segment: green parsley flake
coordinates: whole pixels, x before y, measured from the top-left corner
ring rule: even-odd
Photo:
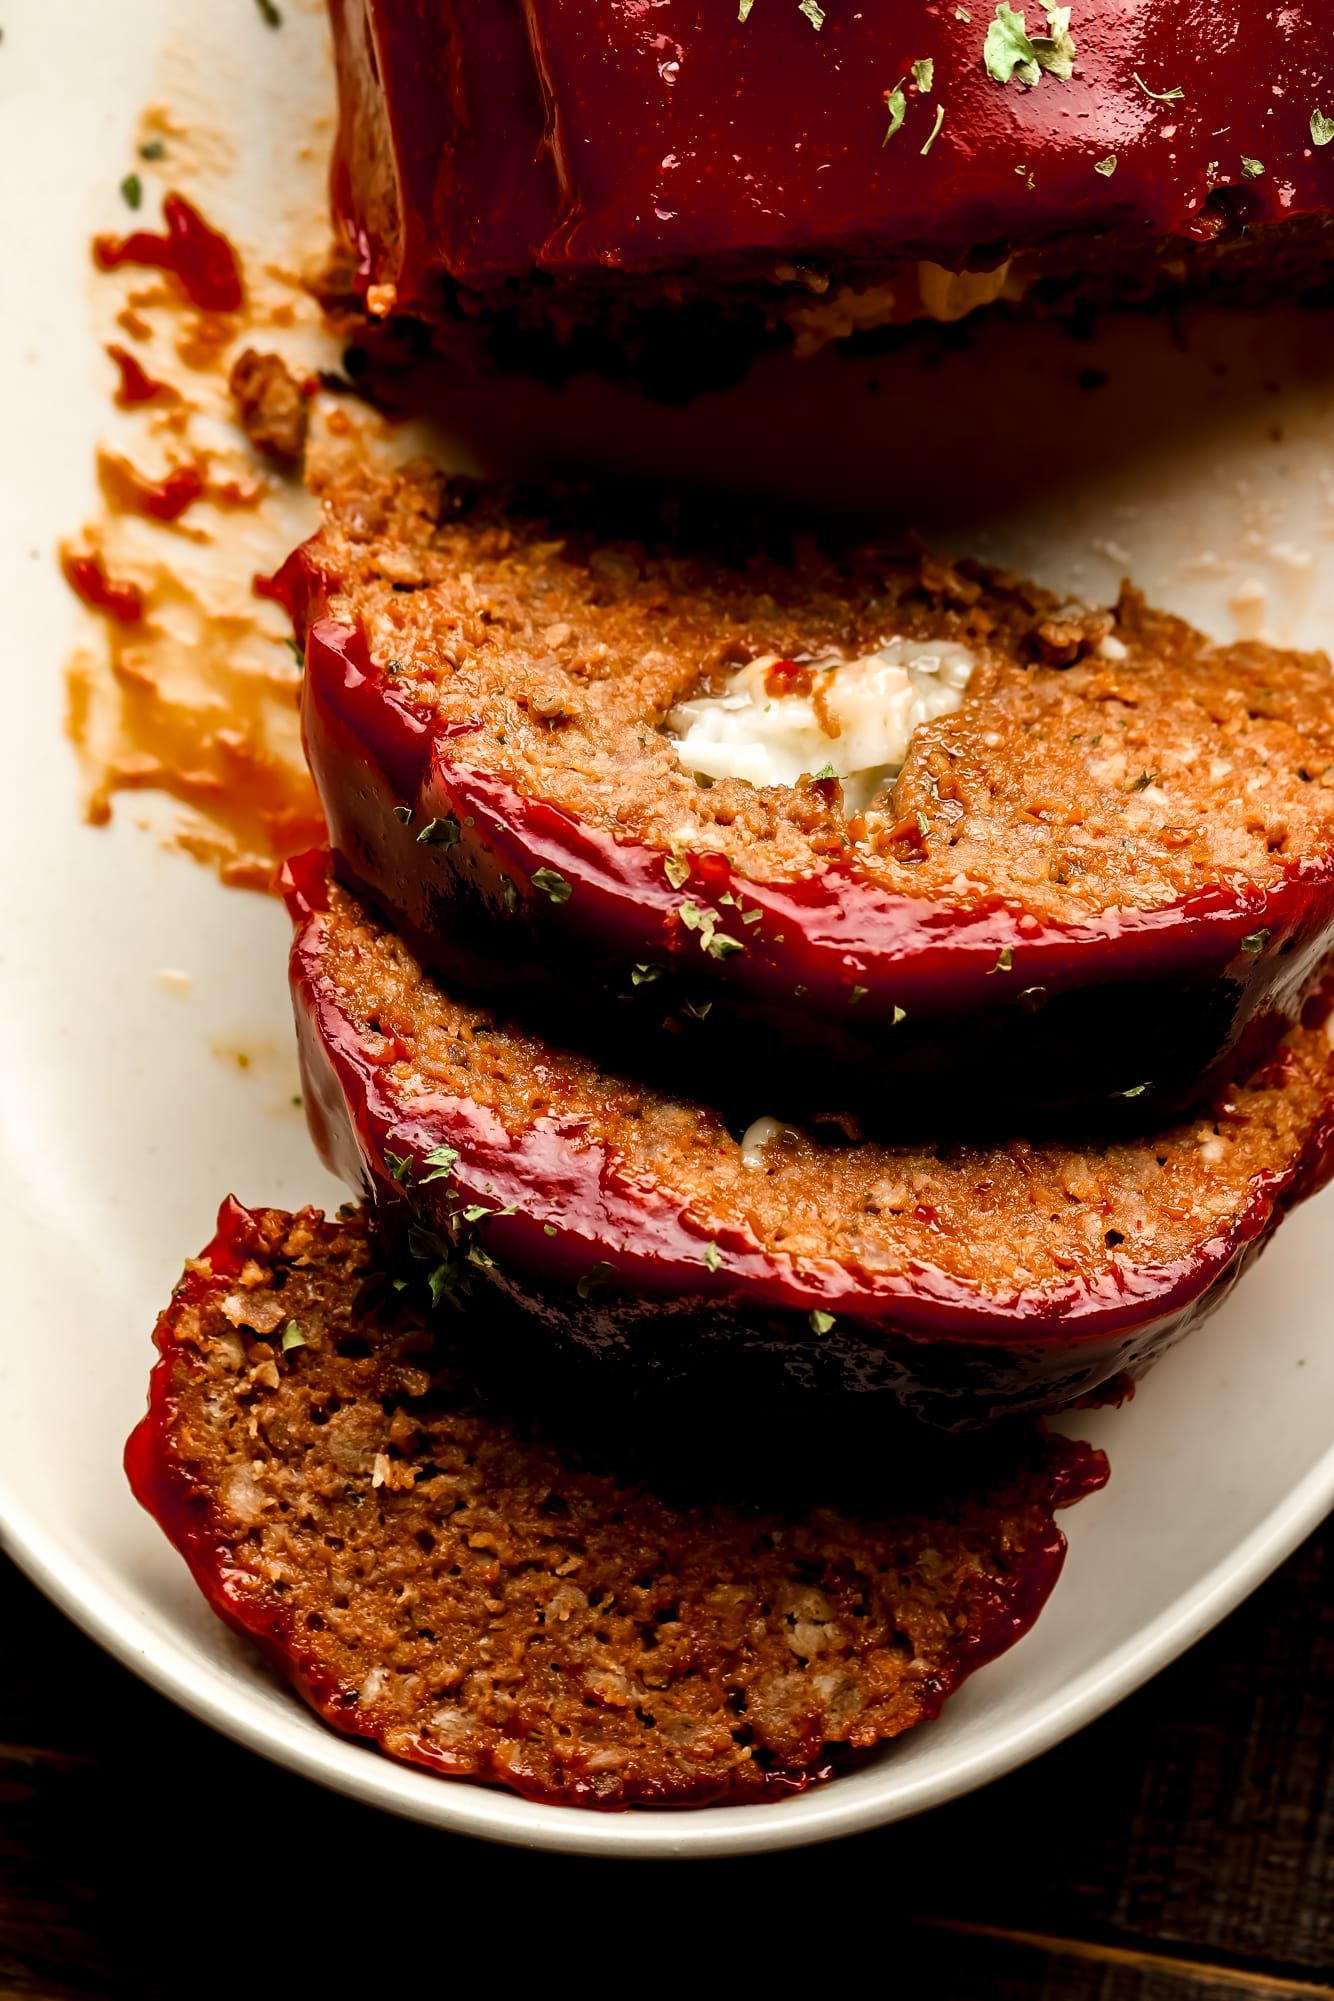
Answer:
[[[721,1268],[723,1261],[716,1244],[711,1241],[705,1245],[703,1253],[703,1261],[707,1269],[711,1272],[716,1272]]]
[[[1310,133],[1313,144],[1317,147],[1328,146],[1334,138],[1334,118],[1327,116],[1317,108],[1312,112],[1310,122]]]
[[[1263,163],[1256,159],[1243,156],[1241,162],[1242,174],[1249,179],[1258,179],[1264,175],[1265,169]]]
[[[576,1290],[578,1297],[583,1300],[587,1300],[594,1288],[602,1284],[614,1271],[614,1266],[608,1261],[599,1261],[577,1281]]]
[[[142,143],[138,149],[139,156],[142,160],[150,162],[161,160],[166,154],[165,142],[159,138],[153,138]]]
[[[137,173],[131,172],[124,177],[120,183],[120,192],[123,199],[130,209],[137,210],[141,207],[143,198],[143,188],[141,178]]]
[[[1095,163],[1094,171],[1103,176],[1109,178],[1115,173],[1117,166],[1117,156],[1110,155]]]
[[[1126,1099],[1134,1099],[1145,1093],[1148,1088],[1147,1083],[1141,1083],[1114,1094]]]
[[[930,831],[930,821],[926,813],[919,809],[915,815],[916,826],[920,838],[925,840]]]
[[[384,1157],[394,1181],[400,1184],[406,1184],[411,1180],[413,1172],[413,1160],[410,1154],[400,1155],[386,1149]]]
[[[650,984],[660,978],[663,968],[650,964],[637,964],[632,967],[631,974],[631,982],[634,987]]]
[[[856,1005],[865,997],[869,989],[862,985],[855,985],[850,989],[849,1005]]]
[[[884,101],[890,116],[890,122],[881,145],[887,145],[902,126],[906,112],[906,97],[901,80],[893,90],[884,92]]]
[[[827,764],[813,774],[814,781],[819,781],[836,778],[838,775],[832,762]]]
[[[1241,949],[1249,955],[1258,955],[1263,949],[1271,935],[1269,928],[1261,928],[1243,938],[1241,942]]]
[[[1145,95],[1161,103],[1183,102],[1185,95],[1184,89],[1178,86],[1162,92],[1152,90],[1136,72],[1132,72],[1132,78]]]
[[[835,1326],[835,1316],[824,1309],[811,1309],[808,1318],[812,1331],[817,1335],[822,1336],[828,1333]]]
[[[690,874],[690,862],[682,855],[674,853],[665,858],[664,868],[667,879],[671,886],[678,889],[683,887]]]
[[[1037,88],[1044,72],[1065,81],[1072,77],[1076,50],[1069,28],[1071,7],[1044,5],[1049,34],[1029,37],[1025,13],[1000,0],[993,21],[989,24],[983,50],[985,66],[992,79],[1005,85],[1015,77],[1028,88]]]
[[[282,15],[274,0],[256,0],[257,7],[263,23],[271,29],[279,29],[282,24]]]
[[[281,1349],[284,1354],[293,1350],[307,1345],[306,1337],[302,1334],[296,1321],[290,1319],[286,1324],[281,1337]]]
[[[920,154],[924,157],[929,154],[943,125],[945,116],[945,108],[943,102],[938,102],[935,119],[930,133],[920,149]]]
[[[423,827],[416,837],[418,844],[437,845],[449,847],[457,843],[460,837],[460,829],[458,821],[452,818],[432,818]]]
[[[401,825],[408,825],[413,817],[413,807],[407,803],[394,804],[392,811],[395,818]]]
[[[441,1179],[448,1178],[457,1162],[458,1156],[457,1150],[443,1144],[431,1150],[425,1157],[425,1164],[433,1170],[422,1178],[425,1183]]]
[[[569,901],[572,894],[572,885],[556,871],[544,867],[534,871],[532,878],[533,886],[543,892],[554,904],[561,905]]]
[[[702,908],[691,900],[679,905],[679,917],[685,928],[699,935],[701,948],[712,956],[720,959],[745,951],[745,943],[717,930],[718,919],[714,911]]]
[[[818,31],[822,28],[825,17],[824,12],[817,0],[799,0],[799,10],[811,23],[814,29]]]
[[[961,22],[967,24],[971,23],[972,17],[971,13],[966,7],[959,5],[954,8],[955,18]]]
[[[739,5],[737,19],[740,24],[746,23],[755,0],[739,0]]]
[[[906,1018],[906,1010],[901,1006],[895,1005],[893,1009],[892,1018],[892,1026],[899,1026]]]
[[[1007,946],[1000,949],[994,965],[988,969],[988,975],[999,972],[1008,973],[1013,969],[1013,951],[1011,947]]]
[[[929,95],[933,90],[934,62],[932,58],[923,58],[913,62],[911,69],[914,84],[922,94]]]

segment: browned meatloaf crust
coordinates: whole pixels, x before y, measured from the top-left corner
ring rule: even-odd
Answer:
[[[811,1388],[881,1390],[948,1422],[1061,1405],[1126,1371],[1137,1372],[1220,1301],[1290,1207],[1328,1177],[1334,1133],[1334,1067],[1322,998],[1259,1072],[1190,1121],[1137,1141],[905,1145],[850,1143],[837,1127],[779,1130],[761,1144],[702,1101],[670,1095],[522,1031],[431,982],[401,940],[326,876],[321,856],[289,866],[289,897],[297,923],[291,971],[309,1118],[327,1164],[386,1207],[417,1216],[412,1240],[441,1296],[511,1304],[558,1339],[612,1363],[717,1385],[735,1363],[737,1384],[757,1395],[774,1362]]]
[[[308,653],[303,726],[340,870],[383,905],[439,971],[519,1009],[541,999],[540,1025],[642,1066],[677,1061],[687,1088],[746,1092],[777,1113],[834,1108],[930,1130],[1112,1114],[1152,1127],[1251,1061],[1292,1018],[1334,935],[1334,710],[1328,661],[1251,644],[1221,648],[1127,593],[1114,611],[1096,611],[969,565],[825,550],[735,522],[717,554],[717,524],[634,522],[624,502],[600,503],[621,532],[601,533],[567,501],[522,500],[412,466],[393,476],[353,464],[330,479],[323,528],[285,573]],[[810,773],[795,784],[697,783],[664,725],[677,702],[720,687],[746,661],[854,659],[892,639],[962,643],[977,661],[960,709],[918,727],[899,778],[850,814],[838,781]]]
[[[877,1516],[819,1504],[794,1510],[666,1497],[476,1396],[449,1345],[405,1296],[377,1282],[363,1220],[249,1211],[227,1202],[209,1250],[189,1264],[159,1325],[149,1414],[131,1440],[126,1461],[136,1493],[182,1552],[214,1609],[262,1645],[327,1722],[441,1774],[498,1783],[537,1799],[603,1808],[764,1799],[826,1775],[840,1752],[863,1752],[934,1715],[959,1680],[1025,1632],[1055,1581],[1065,1548],[1050,1511],[1102,1481],[1101,1455],[1026,1435],[1025,1446],[953,1464],[954,1492]]]

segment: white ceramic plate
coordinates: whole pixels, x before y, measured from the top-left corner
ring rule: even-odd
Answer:
[[[440,1827],[536,1846],[625,1855],[725,1854],[775,1848],[868,1828],[960,1794],[1053,1744],[1133,1689],[1239,1602],[1321,1517],[1334,1495],[1331,1199],[1309,1205],[1211,1325],[1161,1366],[1129,1407],[1077,1423],[1111,1452],[1112,1485],[1066,1518],[1072,1553],[1053,1602],[1031,1637],[969,1684],[943,1717],[857,1773],[783,1804],[678,1815],[585,1816],[435,1779],[329,1734],[204,1610],[174,1553],[131,1502],[120,1471],[121,1443],[143,1406],[151,1323],[186,1255],[203,1244],[224,1190],[254,1202],[336,1199],[289,1104],[295,1075],[284,977],[285,919],[269,901],[225,889],[121,815],[109,832],[80,825],[74,763],[61,734],[62,667],[77,620],[53,566],[54,543],[92,506],[91,442],[107,424],[106,380],[91,329],[87,245],[92,228],[112,225],[134,117],[147,96],[183,88],[182,48],[237,143],[234,208],[263,191],[274,138],[326,91],[318,11],[304,0],[274,35],[244,6],[205,10],[174,0],[109,10],[97,0],[9,0],[0,57],[0,599],[6,622],[6,726],[1,733],[0,1027],[5,1055],[0,1193],[8,1306],[0,1330],[0,1539],[71,1617],[163,1692],[262,1753],[354,1796]],[[1097,351],[1054,335],[1004,334],[987,348],[986,395],[969,388],[977,365],[947,364],[901,405],[892,369],[817,364],[797,376],[769,367],[742,396],[671,414],[579,388],[562,398],[496,384],[466,395],[457,416],[473,445],[505,455],[521,435],[554,456],[610,457],[865,502],[1097,595],[1128,561],[1155,595],[1229,637],[1240,622],[1313,644],[1334,628],[1332,363],[1326,331],[1278,319],[1193,328],[1182,348],[1161,322],[1123,330]],[[169,966],[194,976],[188,997],[165,991],[154,975]],[[161,55],[176,35],[175,69],[164,85]],[[1078,387],[1089,367],[1110,373],[1105,387]],[[254,1058],[244,1075],[227,1054],[241,1046]]]

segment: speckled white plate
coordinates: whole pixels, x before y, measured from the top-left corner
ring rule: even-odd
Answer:
[[[220,1194],[287,1203],[334,1197],[289,1106],[294,1077],[284,973],[285,919],[272,903],[222,888],[123,816],[110,832],[80,824],[75,766],[61,733],[62,667],[77,621],[52,562],[55,543],[93,504],[91,444],[107,420],[106,388],[88,313],[87,240],[112,222],[135,113],[162,85],[162,50],[189,58],[234,145],[233,213],[263,196],[275,122],[297,119],[325,92],[322,34],[314,0],[287,1],[282,30],[268,30],[245,0],[208,11],[181,0],[110,9],[97,0],[8,0],[0,59],[0,555],[6,628],[0,910],[5,1311],[0,1326],[0,1540],[74,1620],[166,1694],[256,1750],[335,1788],[437,1827],[574,1852],[664,1856],[752,1852],[848,1833],[926,1808],[997,1776],[1081,1726],[1177,1655],[1258,1583],[1318,1520],[1334,1497],[1334,1201],[1310,1204],[1214,1322],[1162,1365],[1129,1407],[1078,1424],[1111,1453],[1111,1487],[1066,1518],[1072,1548],[1065,1576],[1035,1633],[969,1684],[943,1717],[854,1775],[778,1805],[677,1815],[584,1816],[430,1778],[326,1732],[203,1608],[177,1557],[131,1501],[120,1470],[121,1443],[143,1405],[151,1323],[186,1255],[206,1241]],[[1326,329],[1284,319],[1188,326],[1182,343],[1162,321],[1123,329],[1095,347],[1017,329],[900,386],[906,365],[766,367],[741,396],[667,413],[580,386],[561,398],[496,384],[460,397],[455,422],[470,450],[638,463],[866,504],[1095,596],[1112,590],[1122,569],[1223,637],[1241,628],[1318,645],[1334,631],[1334,346]],[[155,978],[167,966],[193,975],[184,996]],[[243,1045],[255,1059],[243,1075],[225,1054]]]

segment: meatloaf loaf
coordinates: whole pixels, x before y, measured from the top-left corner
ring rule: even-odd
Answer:
[[[369,310],[433,321],[457,347],[484,335],[505,357],[560,354],[620,367],[636,352],[679,376],[685,348],[717,367],[721,349],[788,335],[804,346],[925,313],[948,320],[997,298],[1046,306],[1066,300],[1135,298],[1200,282],[1246,290],[1327,279],[1334,18],[1324,0],[1222,10],[1195,0],[1146,7],[1101,0],[1066,6],[879,4],[658,0],[652,11],[617,0],[331,0],[341,106],[332,182],[335,218]]]
[[[514,1009],[540,1004],[542,1027],[638,1067],[665,1062],[676,1087],[795,1116],[836,1105],[892,1129],[1038,1128],[1073,1113],[1153,1127],[1248,1063],[1292,1021],[1334,936],[1334,708],[1328,662],[1252,644],[1221,648],[1127,593],[1114,611],[1095,611],[974,567],[865,551],[840,554],[734,523],[721,555],[700,524],[624,514],[612,539],[567,501],[524,501],[411,466],[393,475],[355,464],[329,478],[322,531],[288,565],[285,582],[306,647],[304,737],[341,873],[382,905],[439,972]]]
[[[1334,1063],[1322,997],[1261,1069],[1199,1116],[1145,1139],[1085,1143],[852,1144],[837,1127],[785,1128],[757,1100],[748,1126],[543,1041],[431,982],[401,940],[326,876],[318,855],[288,866],[287,889],[296,924],[291,969],[307,1111],[323,1159],[404,1231],[439,1298],[481,1303],[498,1342],[508,1314],[637,1378],[683,1378],[754,1402],[777,1376],[829,1394],[876,1390],[947,1426],[1026,1409],[1053,1409],[1137,1373],[1220,1302],[1291,1206],[1326,1181],[1334,1163]]]
[[[660,1492],[603,1450],[595,1459],[477,1389],[437,1323],[375,1269],[363,1219],[248,1210],[225,1202],[214,1241],[188,1267],[158,1325],[149,1410],[127,1447],[133,1491],[181,1551],[213,1609],[260,1644],[324,1720],[403,1759],[451,1776],[499,1783],[536,1799],[598,1808],[758,1800],[793,1791],[935,1713],[958,1682],[1025,1632],[1055,1582],[1065,1549],[1051,1512],[1102,1482],[1101,1455],[1031,1435],[951,1462],[951,1492],[936,1478],[912,1506],[882,1484],[880,1513],[826,1504],[775,1508]]]

